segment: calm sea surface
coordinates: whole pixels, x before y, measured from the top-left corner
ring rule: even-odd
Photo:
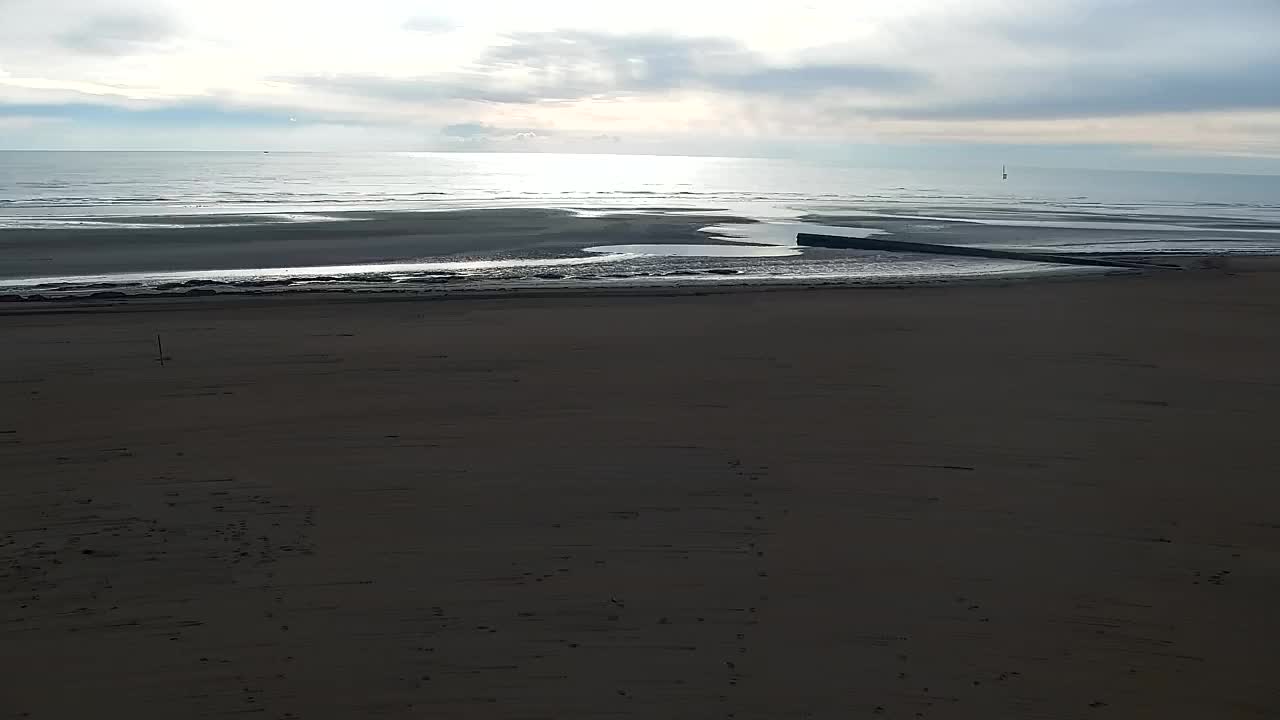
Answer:
[[[953,170],[918,170],[863,168],[779,160],[595,155],[402,153],[358,154],[105,152],[0,152],[0,223],[13,224],[36,218],[85,216],[360,209],[412,209],[531,204],[574,207],[703,205],[757,207],[760,211],[892,205],[945,205],[1100,210],[1122,213],[1147,212],[1280,221],[1280,177],[1012,168],[1010,180],[1002,182],[998,166]]]

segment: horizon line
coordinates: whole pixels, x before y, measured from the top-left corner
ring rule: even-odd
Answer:
[[[352,150],[274,150],[189,148],[185,149],[163,148],[0,148],[0,153],[80,153],[123,154],[135,153],[172,154],[209,154],[352,155],[523,155],[670,158],[779,161],[871,168],[896,169],[906,167],[913,169],[952,170],[964,167],[994,167],[995,163],[979,163],[965,164],[949,163],[934,165],[906,163],[900,165],[864,164],[849,161],[778,155],[704,155],[681,153],[563,151],[527,150],[442,149]],[[1000,161],[1010,169],[1094,172],[1232,176],[1249,177],[1280,177],[1280,170],[1248,172],[1206,169],[1188,170],[1136,168],[1113,168],[1008,163]]]

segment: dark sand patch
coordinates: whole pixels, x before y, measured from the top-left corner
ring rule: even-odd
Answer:
[[[961,717],[1261,717],[1280,711],[1275,685],[1280,526],[1277,454],[1279,274],[1238,264],[1223,269],[1082,282],[989,287],[431,302],[344,302],[330,298],[223,299],[1,316],[0,388],[0,699],[16,717],[196,717],[242,713],[270,717],[596,718]],[[163,333],[166,366],[155,363],[155,333]]]

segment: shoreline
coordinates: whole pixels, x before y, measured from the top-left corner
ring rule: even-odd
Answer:
[[[206,294],[212,292],[404,291],[410,287],[429,295],[457,289],[521,293],[561,285],[583,286],[589,291],[655,285],[683,285],[835,283],[853,285],[988,280],[1054,272],[1049,267],[1008,258],[1027,254],[1079,256],[1104,263],[1127,259],[1161,262],[1215,254],[1232,257],[1262,257],[1279,253],[1280,228],[1206,228],[1150,222],[1158,217],[1126,216],[1107,223],[1090,214],[1044,215],[988,210],[950,219],[930,214],[856,213],[813,214],[798,211],[787,217],[753,217],[724,210],[677,211],[672,208],[565,209],[528,207],[520,208],[385,212],[344,211],[245,224],[247,216],[125,217],[129,228],[0,229],[0,297],[44,299],[79,296],[102,301],[142,295]],[[801,246],[796,237],[807,232],[851,238],[864,245],[920,246],[947,245],[970,249],[982,258],[932,256],[883,250]]]
[[[254,304],[268,307],[274,303],[306,304],[380,302],[463,302],[475,300],[601,299],[639,297],[678,297],[830,291],[899,291],[919,289],[1002,287],[1024,284],[1102,282],[1145,277],[1169,272],[1214,273],[1268,272],[1280,267],[1280,256],[1215,256],[1187,255],[1161,258],[1174,267],[1144,270],[1082,268],[1052,272],[965,277],[957,276],[911,280],[805,279],[781,280],[739,279],[715,274],[712,282],[655,282],[650,284],[582,285],[557,285],[549,279],[543,286],[455,287],[446,290],[385,288],[377,289],[350,289],[212,290],[200,285],[185,291],[126,295],[111,293],[83,296],[22,297],[0,293],[0,316],[48,312],[158,310],[177,308]]]
[[[448,290],[354,289],[211,290],[196,288],[182,292],[127,295],[109,292],[84,296],[25,297],[0,295],[0,315],[21,314],[25,311],[93,309],[123,311],[183,305],[202,306],[259,301],[263,304],[297,302],[332,303],[355,302],[438,302],[504,299],[514,301],[550,298],[570,299],[577,298],[680,297],[820,291],[900,290],[1008,286],[1026,283],[1074,282],[1144,275],[1156,271],[1082,268],[1076,272],[1066,271],[1004,275],[1000,276],[944,277],[908,281],[900,279],[860,281],[856,279],[766,279],[738,282],[715,275],[715,282],[662,283],[606,286],[555,285],[549,280],[544,288],[529,286],[458,288]]]

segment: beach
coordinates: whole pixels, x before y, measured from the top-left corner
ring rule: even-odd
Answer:
[[[842,164],[767,159],[452,153],[0,153],[0,303],[17,296],[34,300],[129,296],[392,291],[430,296],[528,290],[608,290],[699,285],[911,284],[1056,275],[1064,269],[989,258],[945,257],[797,244],[800,233],[1096,258],[1280,254],[1280,181],[1277,177],[1018,169],[1015,180],[958,170],[850,167]]]
[[[442,300],[306,295],[73,304],[7,303],[0,310],[0,467],[0,699],[6,717],[430,717],[434,718],[1269,717],[1279,712],[1280,496],[1274,440],[1280,405],[1277,263],[1257,259],[1218,261],[1216,269],[995,286],[600,294]]]

